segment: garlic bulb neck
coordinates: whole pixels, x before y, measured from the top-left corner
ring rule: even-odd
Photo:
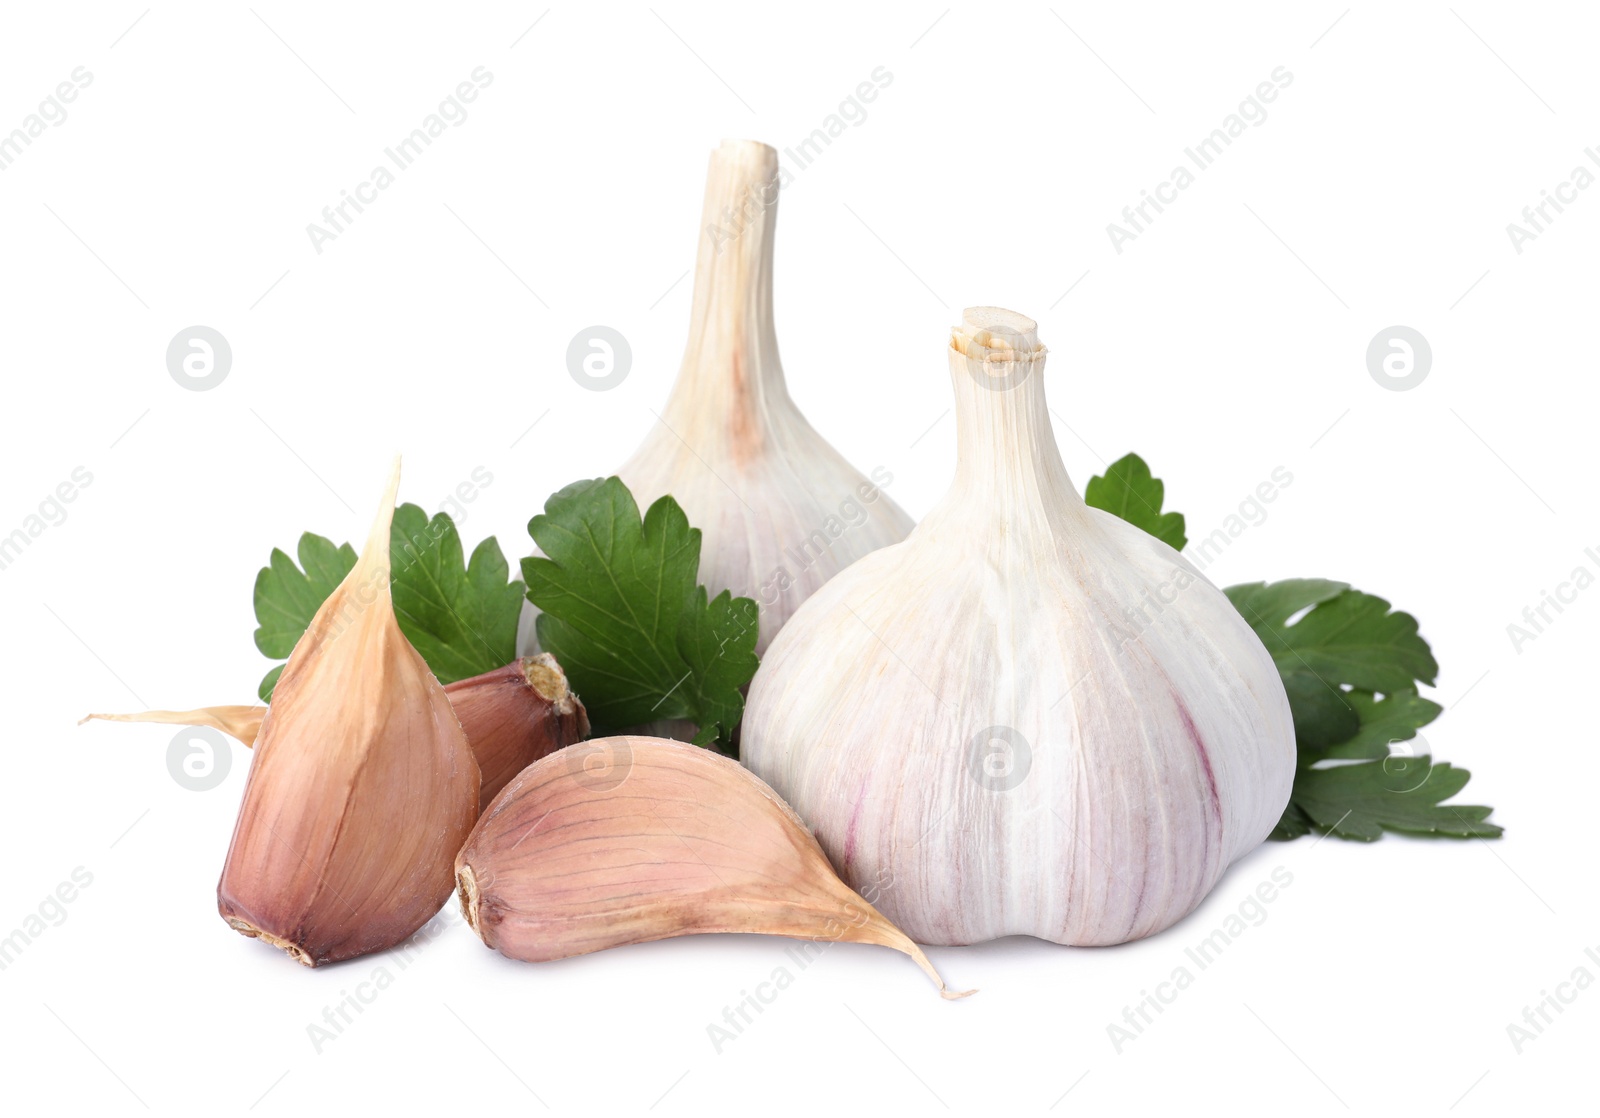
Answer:
[[[758,451],[766,441],[776,410],[788,416],[796,411],[788,396],[778,352],[773,313],[773,262],[778,191],[778,161],[775,149],[752,141],[725,141],[711,156],[703,210],[689,335],[679,376],[666,408],[665,420],[697,448],[710,442],[740,458]]]
[[[1046,350],[1037,337],[1035,322],[1015,312],[979,306],[964,311],[962,324],[952,329],[948,357],[955,398],[958,462],[954,485],[929,518],[978,515],[1003,520],[1010,532],[1032,528],[1067,530],[1087,522],[1088,511],[1068,475],[1054,437],[1043,382]]]

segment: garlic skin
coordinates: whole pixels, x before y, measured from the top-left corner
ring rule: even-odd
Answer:
[[[453,890],[453,857],[477,820],[480,774],[465,734],[443,688],[397,626],[389,591],[390,527],[399,475],[398,459],[367,542],[355,567],[319,608],[280,676],[254,744],[254,755],[231,845],[218,887],[218,909],[230,927],[279,947],[301,964],[315,966],[387,948],[406,939],[439,911]]]
[[[811,426],[788,395],[778,351],[773,312],[773,256],[779,185],[778,157],[774,148],[752,141],[726,141],[711,155],[704,201],[689,337],[677,380],[659,419],[633,455],[616,471],[643,510],[663,495],[673,496],[702,535],[700,580],[713,595],[724,589],[757,600],[760,612],[757,652],[762,653],[798,605],[836,573],[867,553],[904,538],[914,523],[874,482],[855,469]],[[521,628],[524,649],[533,647],[530,609]]]
[[[1225,596],[1176,551],[1115,516],[1087,506],[1071,484],[1053,437],[1042,378],[1045,354],[1031,319],[996,308],[972,308],[953,334],[948,356],[956,400],[959,463],[950,492],[905,541],[860,560],[805,603],[770,648],[751,686],[741,738],[742,759],[805,817],[846,883],[891,877],[897,884],[878,907],[919,943],[968,945],[1018,933],[1074,945],[1111,945],[1161,932],[1195,908],[1232,862],[1267,838],[1289,800],[1296,759],[1290,708],[1273,660]]]
[[[92,720],[152,723],[211,727],[229,735],[248,747],[253,747],[267,709],[264,705],[222,705],[183,711],[155,710],[132,713],[90,713],[79,720],[80,725]]]

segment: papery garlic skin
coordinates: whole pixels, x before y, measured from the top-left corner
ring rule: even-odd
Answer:
[[[1271,657],[1225,596],[1172,548],[1116,517],[1084,505],[1067,474],[1052,434],[1043,385],[1044,352],[1031,319],[994,308],[973,308],[953,335],[948,357],[956,398],[959,462],[953,488],[905,542],[868,555],[803,604],[769,650],[751,686],[741,737],[742,759],[805,817],[846,883],[893,880],[877,907],[920,943],[967,945],[1018,933],[1078,946],[1116,944],[1166,929],[1197,906],[1232,862],[1266,838],[1288,802],[1296,760],[1290,707]]]
[[[129,713],[91,713],[80,719],[79,725],[92,720],[99,720],[131,723],[136,722],[209,727],[230,735],[247,747],[253,747],[267,709],[263,704],[248,705],[224,705],[181,711],[157,710]]]
[[[453,859],[477,818],[480,775],[465,734],[441,685],[397,626],[389,591],[390,527],[400,468],[397,460],[377,518],[358,563],[322,605],[287,661],[260,729],[236,827],[218,888],[218,908],[230,927],[278,946],[303,965],[314,966],[388,948],[406,939],[438,912],[453,890]]]
[[[761,616],[757,652],[763,652],[797,606],[836,573],[862,556],[905,537],[914,522],[881,490],[886,481],[870,479],[850,465],[809,423],[788,395],[778,351],[773,312],[773,255],[779,184],[778,156],[774,148],[752,141],[726,141],[711,156],[705,193],[689,336],[679,375],[667,403],[641,445],[617,471],[643,511],[664,494],[673,496],[702,535],[700,580],[713,595],[724,589],[757,600]],[[525,611],[520,648],[534,648],[530,611]]]

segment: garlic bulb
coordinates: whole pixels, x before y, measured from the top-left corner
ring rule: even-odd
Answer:
[[[382,503],[359,561],[319,608],[288,659],[255,741],[253,762],[217,893],[219,910],[230,927],[281,948],[302,965],[315,966],[390,947],[409,937],[440,909],[453,890],[453,859],[477,819],[480,772],[447,694],[396,623],[389,588],[390,530],[400,467],[397,459]]]
[[[643,510],[664,494],[673,496],[702,535],[700,580],[714,594],[724,589],[756,599],[761,613],[757,652],[763,651],[797,606],[834,574],[865,554],[906,537],[913,522],[881,489],[886,474],[876,470],[872,481],[852,467],[806,420],[787,393],[774,330],[772,273],[779,170],[776,150],[753,141],[726,141],[711,156],[704,202],[689,338],[676,383],[659,420],[630,459],[617,472]],[[531,647],[531,624],[524,617],[523,647]]]
[[[892,880],[877,906],[922,944],[967,944],[1020,933],[1079,946],[1121,943],[1163,930],[1194,909],[1233,861],[1265,839],[1288,801],[1296,760],[1290,709],[1274,662],[1226,597],[1174,550],[1110,514],[1086,506],[1069,479],[1053,438],[1042,376],[1045,352],[1031,319],[997,308],[974,308],[953,333],[948,359],[956,397],[959,463],[952,489],[907,540],[858,561],[805,603],[774,642],[751,686],[742,734],[742,758],[807,820],[846,883]]]

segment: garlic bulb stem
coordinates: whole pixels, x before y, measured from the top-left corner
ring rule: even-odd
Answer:
[[[778,193],[776,151],[764,145],[727,140],[711,157],[703,208],[689,335],[678,379],[662,416],[670,427],[703,454],[710,450],[739,462],[762,452],[771,434],[774,418],[803,421],[788,395],[778,352],[773,313],[773,262]]]
[[[961,510],[961,516],[977,506],[989,509],[998,524],[1011,526],[1008,536],[1020,539],[1019,527],[1053,527],[1064,532],[1087,521],[1087,509],[1066,471],[1055,439],[1045,395],[1043,371],[1046,349],[1038,340],[1035,323],[1024,316],[997,308],[968,308],[961,326],[952,331],[950,365],[954,393],[959,465],[953,486],[938,507]]]

